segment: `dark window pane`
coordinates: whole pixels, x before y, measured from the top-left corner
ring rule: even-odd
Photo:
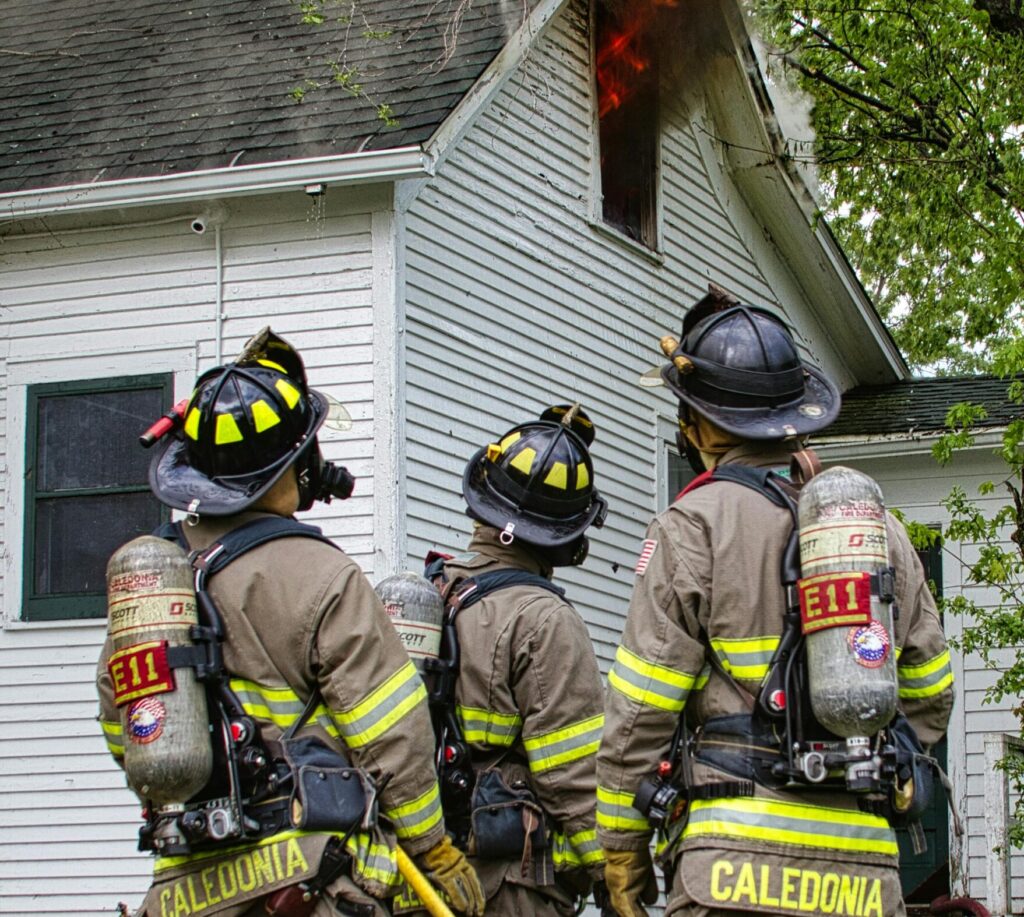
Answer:
[[[161,507],[152,495],[147,492],[143,493],[38,500],[36,504],[35,561],[34,594],[38,596],[71,593],[105,593],[105,572],[108,558],[120,545],[138,535],[149,533],[161,523]]]
[[[670,505],[682,490],[697,476],[692,469],[686,459],[679,455],[675,448],[669,448],[668,455],[668,487],[667,500]]]
[[[157,388],[139,390],[46,396],[39,399],[35,489],[41,492],[52,492],[71,489],[145,484],[150,455],[138,444],[138,435],[163,413],[163,392]]]

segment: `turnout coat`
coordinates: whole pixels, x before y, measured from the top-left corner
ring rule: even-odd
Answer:
[[[267,740],[276,740],[299,716],[316,686],[323,699],[298,735],[316,735],[377,779],[392,774],[379,800],[382,822],[373,832],[357,831],[346,843],[353,860],[352,874],[330,885],[329,892],[363,906],[394,894],[400,886],[395,850],[396,837],[410,855],[427,850],[442,839],[444,832],[438,785],[432,759],[433,739],[424,686],[374,591],[357,565],[340,550],[310,537],[282,537],[251,549],[210,579],[209,589],[225,624],[224,658],[230,685]],[[245,912],[249,903],[316,873],[329,834],[285,831],[255,843],[178,857],[156,857],[153,883],[142,912],[169,917],[198,912],[231,915]],[[111,754],[121,764],[128,736],[123,733],[106,664],[111,649],[106,645],[99,661],[100,720]],[[268,514],[249,512],[230,517],[205,519],[183,529],[193,549],[206,549],[225,533]]]
[[[785,600],[780,581],[780,557],[792,524],[790,514],[749,487],[721,480],[688,492],[650,523],[637,571],[625,632],[608,680],[605,731],[598,758],[598,832],[604,848],[639,849],[650,843],[651,825],[632,803],[639,784],[666,755],[679,717],[683,714],[700,747],[700,731],[711,718],[749,714],[738,687],[708,662],[712,655],[745,691],[756,694],[782,633]],[[836,790],[777,792],[755,783],[754,794],[692,800],[684,830],[663,860],[673,876],[668,913],[677,910],[813,914],[836,913],[889,917],[902,912],[895,833],[885,818],[861,810],[852,794]],[[947,643],[919,562],[901,525],[889,516],[887,531],[899,615],[894,629],[900,705],[926,747],[943,737],[953,704],[952,679]],[[749,442],[727,452],[722,461],[788,470],[790,454],[778,447]],[[737,777],[695,761],[692,784],[735,782]]]

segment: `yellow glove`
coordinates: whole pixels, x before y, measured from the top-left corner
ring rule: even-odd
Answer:
[[[477,875],[461,851],[452,845],[450,837],[445,836],[442,841],[416,857],[418,863],[428,875],[429,879],[439,887],[448,897],[453,908],[471,917],[479,917],[484,913],[485,897]]]
[[[658,896],[658,886],[649,850],[647,847],[639,850],[604,850],[606,860],[604,878],[612,906],[620,917],[647,917],[647,912],[641,904],[655,904]]]

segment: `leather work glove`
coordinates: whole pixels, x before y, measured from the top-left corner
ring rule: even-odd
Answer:
[[[473,868],[459,849],[453,846],[451,838],[446,835],[441,841],[416,858],[432,882],[436,884],[448,897],[454,909],[471,917],[479,917],[484,913],[485,898],[480,882]]]
[[[620,917],[647,917],[647,911],[641,904],[652,905],[658,899],[658,886],[649,849],[645,848],[638,850],[604,850],[606,861],[604,877],[612,907]]]

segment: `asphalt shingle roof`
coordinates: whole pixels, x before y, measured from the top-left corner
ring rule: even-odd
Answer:
[[[0,193],[88,182],[184,173],[196,170],[401,147],[426,142],[490,63],[534,1],[512,4],[498,0],[335,0],[305,3],[294,0],[90,0],[17,0],[0,10]],[[309,6],[326,17],[322,25],[303,24],[301,6]],[[377,112],[380,105],[389,105],[397,125],[389,126]],[[351,70],[346,87],[334,77]],[[305,90],[300,104],[291,93]],[[459,22],[454,43],[452,20]]]
[[[984,427],[1005,426],[1011,419],[1021,416],[1022,406],[1010,404],[1006,398],[1008,381],[988,376],[915,379],[884,386],[860,387],[844,393],[839,418],[823,432],[824,437],[934,432],[944,430],[946,415],[950,407],[961,402],[980,403],[987,409],[988,417],[977,425]]]

